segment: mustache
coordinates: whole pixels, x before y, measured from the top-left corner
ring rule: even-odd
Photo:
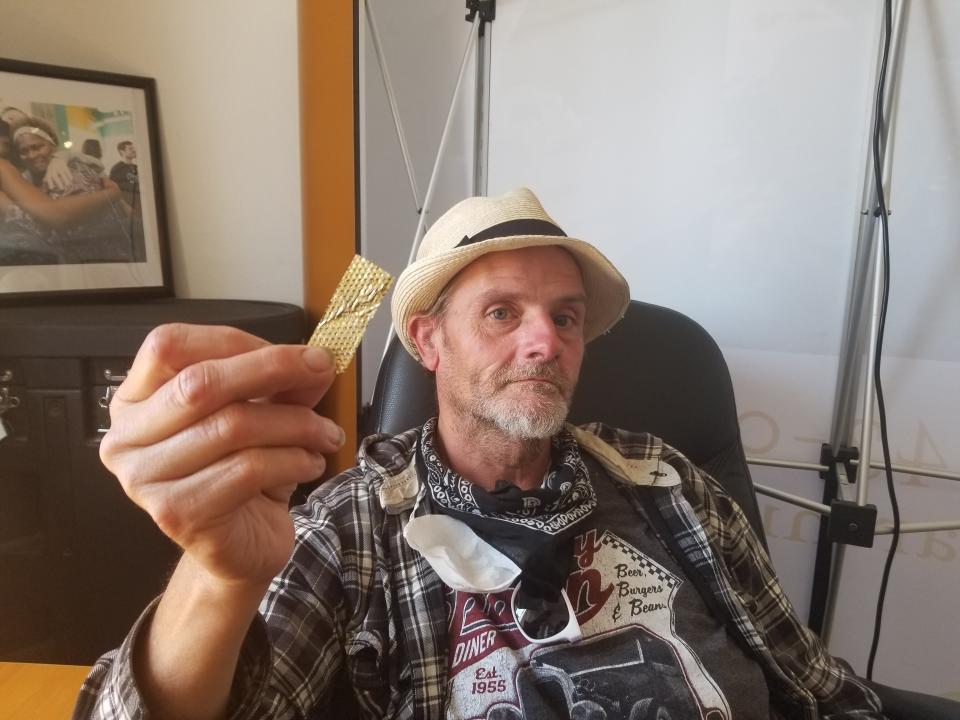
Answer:
[[[557,364],[553,362],[546,362],[519,366],[515,365],[500,369],[493,377],[494,382],[501,388],[511,383],[535,378],[544,380],[564,390],[568,384],[565,379]]]

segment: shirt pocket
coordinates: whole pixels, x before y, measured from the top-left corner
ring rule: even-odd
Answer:
[[[387,678],[384,666],[385,650],[385,644],[381,633],[370,629],[360,629],[351,635],[346,641],[345,648],[347,663],[347,670],[353,687],[359,692],[377,693],[386,690]]]

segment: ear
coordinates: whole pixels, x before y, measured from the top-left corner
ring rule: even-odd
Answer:
[[[439,319],[435,316],[429,316],[422,314],[418,314],[411,317],[408,322],[407,329],[408,334],[415,345],[422,365],[430,372],[435,372],[439,362],[439,354],[437,349],[439,328]]]

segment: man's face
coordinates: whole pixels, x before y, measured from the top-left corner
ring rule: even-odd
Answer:
[[[582,361],[585,296],[579,266],[568,252],[554,245],[491,253],[473,262],[454,279],[439,330],[434,334],[437,344],[436,381],[440,402],[484,425],[493,426],[512,437],[532,439],[548,437],[559,431],[567,415]]]
[[[130,145],[125,146],[121,152],[122,157],[125,161],[129,163],[136,159],[137,155],[136,150],[134,145],[130,144]]]
[[[16,141],[17,152],[33,175],[38,178],[43,176],[55,151],[55,146],[35,135],[27,134],[21,134]]]

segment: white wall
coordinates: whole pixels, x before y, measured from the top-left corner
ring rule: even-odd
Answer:
[[[214,297],[285,301],[302,305],[302,275],[297,28],[296,0],[262,0],[251,2],[168,0],[157,2],[42,0],[23,2],[0,0],[0,55],[7,58],[153,77],[157,80],[162,150],[175,291],[181,297],[199,298]]]

